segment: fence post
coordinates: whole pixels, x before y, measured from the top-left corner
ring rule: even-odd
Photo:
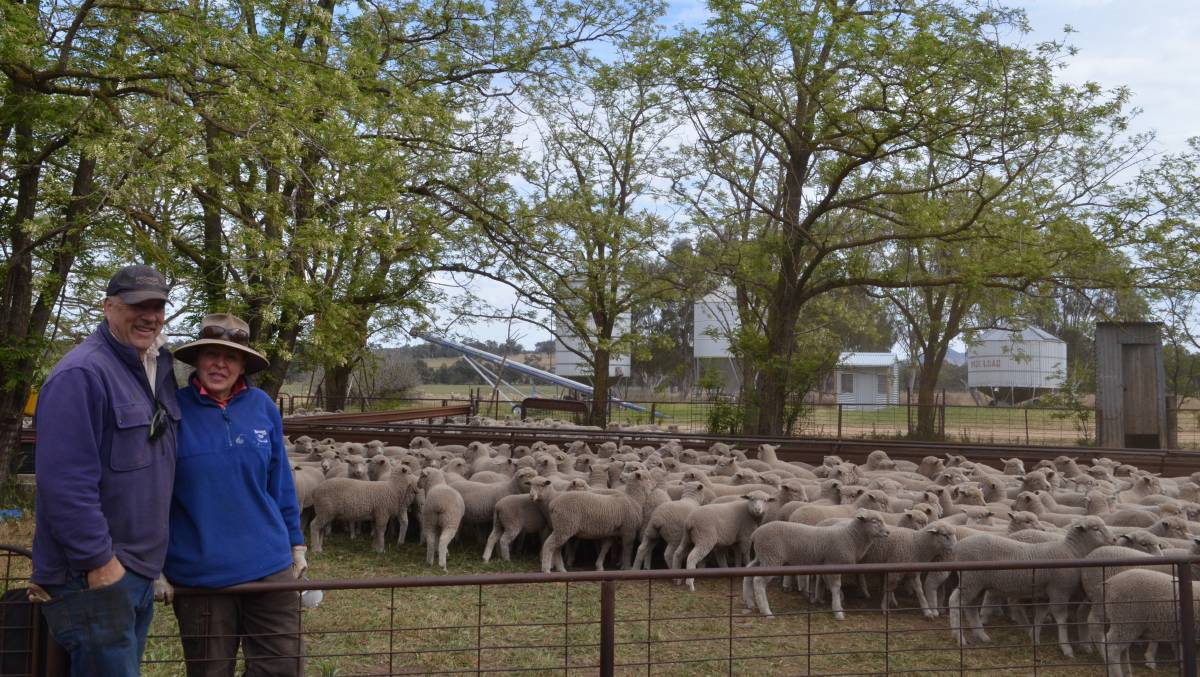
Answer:
[[[837,403],[837,432],[836,439],[841,440],[842,438],[843,416],[843,408],[841,403]]]
[[[1029,409],[1027,408],[1023,408],[1024,414],[1024,418],[1026,437],[1026,444],[1029,445],[1030,443],[1029,418]]]
[[[1181,657],[1181,674],[1185,677],[1196,677],[1196,650],[1194,636],[1194,628],[1191,562],[1183,562],[1177,565],[1177,575],[1179,582],[1179,609]]]
[[[656,408],[657,402],[652,402],[650,406],[650,424],[655,424],[657,420],[656,417]]]
[[[600,635],[600,677],[613,677],[615,668],[615,582],[609,578],[601,582]]]

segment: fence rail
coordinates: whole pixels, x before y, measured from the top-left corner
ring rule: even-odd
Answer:
[[[1197,557],[1157,557],[1136,559],[879,564],[702,569],[688,572],[700,582],[695,594],[670,585],[682,572],[666,570],[399,577],[247,584],[220,591],[248,594],[271,591],[323,590],[326,600],[319,608],[303,611],[305,651],[294,659],[306,662],[306,674],[367,675],[435,674],[640,675],[845,675],[975,673],[1020,669],[1032,674],[1091,675],[1108,666],[1108,651],[1064,657],[1053,641],[1038,644],[1025,636],[1038,634],[1037,600],[1013,601],[1009,613],[1032,611],[1034,620],[990,624],[994,643],[962,646],[954,641],[943,618],[926,619],[917,608],[898,606],[885,611],[859,603],[848,605],[846,621],[833,620],[824,604],[809,604],[792,595],[774,601],[775,619],[741,612],[741,581],[749,574],[768,576],[842,576],[846,584],[860,576],[950,571],[955,573],[1032,570],[1034,577],[1054,569],[1170,565],[1178,582],[1173,598],[1129,600],[1143,606],[1154,603],[1171,611],[1164,624],[1177,628],[1148,638],[1176,647],[1170,659],[1157,662],[1189,677],[1196,674],[1195,642],[1173,639],[1194,637],[1193,570]],[[146,675],[174,675],[183,672],[178,634],[158,630],[150,638],[142,673]],[[0,546],[8,558],[6,590],[19,580],[10,562],[28,556],[28,551]],[[53,677],[61,665],[42,662],[6,674],[34,674],[42,666]],[[1137,621],[1122,621],[1115,605],[1106,619],[1110,628]],[[178,596],[205,595],[212,591],[178,589]],[[1070,622],[1072,637],[1083,632],[1084,622]]]

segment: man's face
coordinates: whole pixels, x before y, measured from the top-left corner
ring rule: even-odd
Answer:
[[[117,295],[105,298],[104,311],[111,332],[120,342],[133,347],[139,352],[144,352],[151,347],[161,331],[165,320],[165,301],[153,300],[131,305],[124,303]]]

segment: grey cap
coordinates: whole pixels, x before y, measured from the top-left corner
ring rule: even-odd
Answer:
[[[153,268],[145,265],[131,265],[123,268],[119,271],[109,280],[106,292],[107,296],[119,296],[124,303],[132,305],[151,300],[158,300],[167,301],[169,290],[163,275]]]

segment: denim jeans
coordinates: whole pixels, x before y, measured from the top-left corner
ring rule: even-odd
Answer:
[[[42,605],[42,613],[52,634],[71,658],[71,677],[133,677],[139,674],[139,665],[153,613],[153,581],[127,570],[125,575],[116,583],[99,589],[87,589],[85,574],[72,574],[66,584],[43,586],[52,599]]]

